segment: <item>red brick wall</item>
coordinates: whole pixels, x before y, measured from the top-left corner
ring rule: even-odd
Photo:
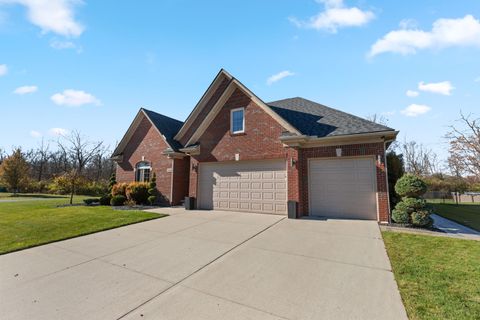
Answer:
[[[362,156],[366,156],[370,155],[375,157],[377,186],[377,197],[379,217],[380,222],[389,222],[389,216],[388,199],[386,173],[384,162],[378,165],[377,158],[378,154],[384,159],[384,143],[369,143],[367,144],[359,144],[345,145],[300,149],[299,165],[300,185],[299,190],[300,194],[299,207],[299,215],[308,215],[309,210],[308,205],[308,159],[313,158],[336,157],[336,148],[342,148],[342,157]],[[294,179],[289,180],[289,188],[296,188]]]
[[[118,182],[131,182],[135,180],[134,169],[136,164],[141,161],[143,156],[145,160],[151,163],[152,169],[156,174],[157,178],[157,189],[162,195],[164,204],[169,204],[171,195],[171,172],[167,172],[167,169],[172,168],[172,160],[161,153],[168,147],[164,140],[146,117],[144,117],[124,150],[123,162],[117,165],[116,174],[116,178]]]
[[[228,100],[199,140],[201,155],[194,157],[200,161],[230,161],[235,160],[235,154],[238,153],[241,160],[253,160],[285,158],[286,151],[282,143],[278,139],[284,130],[281,125],[262,109],[249,99],[241,90],[237,89]],[[245,107],[245,132],[240,134],[230,134],[230,111],[235,108]]]
[[[224,80],[220,83],[218,87],[211,97],[202,110],[195,119],[192,124],[187,130],[183,136],[180,141],[184,146],[188,141],[189,139],[208,114],[212,108],[218,100],[228,85],[230,80],[224,77]]]
[[[201,155],[192,156],[192,161],[191,166],[196,166],[200,162],[229,161],[235,160],[235,154],[239,154],[239,161],[252,160],[275,159],[285,159],[289,151],[283,147],[283,145],[278,139],[284,130],[282,126],[240,90],[238,88],[227,101],[210,125],[199,139]],[[231,109],[245,107],[245,132],[240,134],[230,134],[230,113]],[[196,197],[197,193],[197,173],[193,169],[190,174],[190,184],[189,193],[191,197]]]
[[[173,195],[172,204],[177,205],[181,203],[188,194],[189,182],[190,165],[190,161],[189,156],[181,159],[174,159],[173,186]]]

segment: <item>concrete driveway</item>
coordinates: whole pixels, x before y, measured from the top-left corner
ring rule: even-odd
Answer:
[[[163,209],[170,217],[133,225],[0,256],[0,319],[257,319],[406,319],[406,314],[397,289],[378,226],[375,222],[346,220],[289,220],[279,216],[228,212],[186,211],[179,209]]]

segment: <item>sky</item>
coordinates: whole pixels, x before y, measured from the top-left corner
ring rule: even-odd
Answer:
[[[413,140],[426,145],[445,159],[448,155],[445,134],[460,116],[460,112],[480,116],[480,2],[470,0],[444,1],[432,0],[418,1],[266,0],[218,1],[166,0],[158,1],[0,0],[0,147],[8,151],[17,145],[25,149],[37,146],[43,138],[53,144],[60,136],[76,129],[95,141],[103,141],[112,148],[121,138],[141,106],[184,121],[220,69],[224,68],[266,102],[299,96],[363,117],[375,114],[388,118],[388,126],[400,131],[398,141]]]

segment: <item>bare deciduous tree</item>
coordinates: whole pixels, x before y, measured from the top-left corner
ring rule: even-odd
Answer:
[[[401,147],[402,152],[406,171],[418,175],[425,175],[437,173],[442,170],[440,168],[440,163],[437,156],[435,152],[421,144],[414,141],[409,142],[405,141]]]
[[[374,122],[378,124],[386,126],[387,125],[389,120],[383,115],[380,115],[375,113],[370,115],[369,115],[365,118],[368,120],[372,122]]]
[[[98,153],[102,149],[103,142],[93,142],[88,140],[78,131],[73,131],[73,132],[59,140],[58,143],[60,149],[68,160],[70,160],[72,167],[70,170],[65,170],[66,174],[65,175],[71,183],[70,204],[73,204],[73,196],[76,190],[76,185],[82,175],[84,170],[89,163]]]
[[[472,119],[472,115],[465,116],[462,112],[459,121],[461,122],[461,126],[450,126],[451,130],[446,136],[449,140],[450,148],[449,164],[453,173],[459,176],[462,174],[466,174],[480,177],[480,118]]]

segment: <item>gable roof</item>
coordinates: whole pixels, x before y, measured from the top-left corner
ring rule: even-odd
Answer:
[[[173,138],[178,132],[183,125],[183,122],[166,116],[147,109],[142,108],[147,116],[158,130],[165,138],[170,147],[175,151],[182,147],[180,143]]]
[[[379,132],[394,132],[395,130],[386,126],[349,114],[300,97],[296,97],[266,103],[270,108],[296,128],[304,135],[308,136],[327,137]]]
[[[183,122],[166,116],[144,108],[140,108],[136,116],[127,131],[114,151],[111,157],[115,157],[121,155],[136,130],[142,119],[142,116],[145,116],[164,139],[169,148],[175,151],[182,147],[181,144],[174,139],[175,134],[177,133],[183,124]]]

